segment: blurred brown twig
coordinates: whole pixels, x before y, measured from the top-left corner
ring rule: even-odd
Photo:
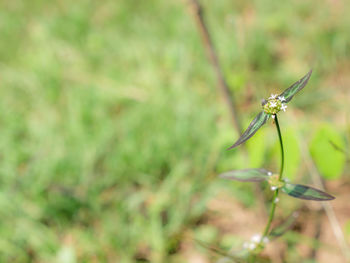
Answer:
[[[202,39],[208,59],[211,63],[215,72],[217,79],[218,83],[218,87],[227,106],[228,106],[232,121],[234,126],[239,134],[241,134],[242,130],[239,118],[237,112],[234,97],[234,95],[231,91],[224,77],[217,54],[203,15],[203,9],[200,4],[197,0],[188,0],[191,12],[192,12]]]
[[[224,76],[222,68],[221,68],[217,53],[214,46],[211,36],[204,18],[203,9],[198,0],[188,0],[190,10],[193,15],[195,21],[199,32],[201,36],[202,42],[206,52],[208,59],[212,65],[216,75],[218,83],[218,87],[226,104],[228,108],[232,123],[234,126],[238,134],[242,134],[242,128],[241,124],[236,107],[234,95],[231,91]],[[265,217],[267,217],[266,210],[265,197],[260,187],[257,184],[254,189],[255,193],[258,195],[258,199],[261,204],[261,214]]]

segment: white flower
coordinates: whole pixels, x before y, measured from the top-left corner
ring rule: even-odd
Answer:
[[[258,234],[256,234],[252,236],[251,241],[257,243],[259,243],[261,240],[261,236]]]
[[[243,248],[246,249],[253,250],[255,249],[257,244],[253,242],[244,242],[243,244]]]
[[[277,106],[277,103],[272,101],[269,102],[270,107],[274,107],[273,108]]]
[[[270,116],[274,119],[275,119],[275,115]]]
[[[243,248],[246,249],[253,250],[259,245],[262,243],[266,243],[265,244],[269,242],[269,240],[266,236],[264,237],[258,234],[256,234],[252,236],[250,241],[248,242],[244,242],[243,244]]]
[[[267,176],[271,176],[272,174],[273,173],[269,171],[267,174],[269,175]]]
[[[279,95],[277,94],[270,94],[272,95],[268,98],[270,99],[274,99]]]
[[[249,249],[252,250],[254,250],[256,248],[256,244],[254,243],[250,243],[249,245]]]
[[[274,201],[274,203],[278,203],[279,202],[279,198],[276,198]]]
[[[285,97],[283,96],[279,96],[278,99],[282,102],[286,101]]]
[[[273,191],[274,191],[278,188],[275,186],[271,186],[270,190],[271,189]]]
[[[287,107],[285,104],[282,104],[281,108],[285,113],[285,111]]]

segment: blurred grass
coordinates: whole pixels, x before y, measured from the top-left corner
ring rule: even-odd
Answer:
[[[215,78],[204,54],[195,26],[183,2],[179,1],[66,1],[5,1],[0,2],[0,137],[0,262],[134,262],[148,259],[152,262],[186,262],[179,250],[183,233],[196,229],[206,209],[206,201],[225,188],[246,204],[252,204],[254,198],[248,186],[228,185],[215,179],[217,171],[245,166],[250,162],[254,165],[275,165],[272,155],[274,138],[269,127],[261,133],[269,139],[261,143],[260,151],[265,157],[254,155],[248,163],[239,151],[224,152],[237,136],[230,126],[226,109],[217,94]],[[329,77],[348,66],[350,46],[349,37],[350,28],[349,5],[344,1],[298,1],[278,2],[270,0],[252,1],[209,1],[204,2],[209,24],[227,77],[237,97],[242,120],[247,123],[258,110],[259,99],[274,91],[281,90],[299,78],[312,66],[315,72],[307,90],[301,93],[293,106],[309,112],[302,118],[301,129],[315,118],[330,122],[334,115],[333,109],[344,110],[346,101],[333,103],[335,94],[327,85]],[[296,165],[300,164],[300,157],[294,157]],[[256,149],[254,144],[247,149],[252,152]],[[286,119],[281,125],[288,127]],[[324,116],[318,113],[324,108]]]

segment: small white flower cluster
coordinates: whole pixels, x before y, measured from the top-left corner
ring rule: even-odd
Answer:
[[[277,94],[271,94],[271,96],[267,99],[271,100],[269,99],[277,99],[275,98],[279,95]]]
[[[278,98],[279,102],[280,100],[282,104],[281,109],[282,110],[285,112],[287,108],[287,105],[286,105],[282,102],[286,101],[285,97],[283,96],[278,96]],[[276,94],[274,95],[272,93],[272,96],[277,96]]]
[[[279,96],[276,94],[271,94],[267,101],[264,105],[264,111],[272,116],[273,119],[275,117],[273,116],[281,110],[285,111],[287,108],[287,107],[283,102],[287,101],[286,100],[284,96]]]
[[[271,94],[271,96],[267,99],[274,99],[278,98],[281,102],[285,101],[285,97],[283,96],[278,96],[278,94]]]
[[[279,179],[279,175],[277,174],[273,174],[270,172],[267,173],[269,177],[268,180],[268,182],[270,186],[271,191],[275,191],[280,188],[284,186],[285,184],[285,180],[283,180]],[[278,202],[277,200],[276,202]]]
[[[246,242],[244,242],[243,247],[244,249],[253,250],[261,243],[266,244],[270,241],[269,240],[266,236],[264,237],[258,234],[254,234],[256,235],[253,235],[250,241]]]

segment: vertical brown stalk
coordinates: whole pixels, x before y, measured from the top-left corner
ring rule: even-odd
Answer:
[[[234,94],[231,92],[223,74],[216,51],[203,15],[203,10],[201,6],[197,0],[188,0],[189,4],[201,36],[202,40],[208,59],[212,65],[216,75],[218,83],[218,87],[227,106],[234,126],[240,135],[242,131],[236,108],[234,101]]]
[[[223,71],[220,65],[219,59],[212,40],[211,36],[204,18],[204,13],[203,9],[198,0],[187,0],[189,4],[190,10],[193,15],[197,28],[200,33],[202,42],[208,59],[212,65],[216,76],[218,84],[218,88],[227,107],[230,115],[231,121],[238,134],[242,134],[242,128],[236,107],[234,95],[231,91],[223,74]],[[265,197],[260,187],[257,184],[254,190],[258,197],[258,199],[261,204],[259,207],[261,207],[261,214],[265,217],[267,217],[265,206]]]

